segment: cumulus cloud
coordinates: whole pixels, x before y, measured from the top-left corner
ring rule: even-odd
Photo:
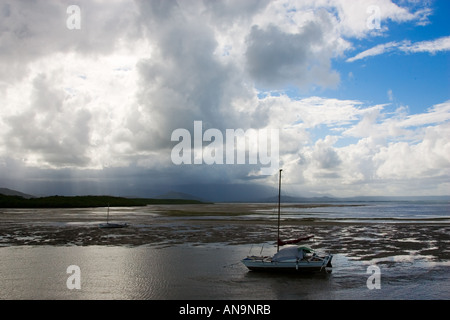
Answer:
[[[449,102],[434,105],[423,114],[409,115],[402,109],[393,116],[383,110],[386,105],[370,105],[359,100],[326,98],[316,96],[293,98],[285,94],[271,95],[272,90],[293,86],[307,92],[312,87],[327,89],[340,85],[340,75],[333,67],[333,59],[341,59],[352,46],[351,40],[385,32],[383,21],[426,21],[428,11],[421,7],[411,10],[386,0],[353,2],[336,0],[306,1],[106,1],[77,1],[81,11],[81,29],[72,31],[66,27],[68,1],[48,2],[3,1],[0,8],[0,97],[3,104],[0,110],[0,178],[10,182],[16,177],[28,182],[53,181],[54,190],[62,189],[60,181],[82,181],[84,185],[97,185],[106,192],[120,192],[111,186],[119,182],[124,187],[144,193],[153,185],[227,183],[255,181],[264,182],[273,178],[255,175],[262,165],[175,166],[169,156],[176,142],[170,140],[174,129],[183,128],[193,134],[193,121],[202,121],[204,129],[279,129],[280,163],[290,172],[301,172],[287,177],[288,181],[319,191],[324,184],[335,183],[348,186],[346,193],[355,185],[389,179],[389,168],[396,168],[391,179],[409,178],[412,171],[401,167],[398,158],[404,155],[419,158],[419,152],[428,151],[427,168],[419,171],[422,176],[443,177],[449,159],[439,148],[447,150],[448,146],[438,133],[448,133]],[[436,41],[417,43],[393,42],[375,47],[347,60],[353,61],[395,50],[411,52],[448,50],[446,37]],[[367,28],[367,20],[373,13],[366,11],[371,4],[380,7],[381,30]],[[74,187],[66,192],[82,190]]]
[[[257,26],[253,27],[247,39],[248,46],[246,53],[247,67],[250,74],[257,84],[267,88],[281,88],[289,84],[295,84],[299,86],[312,85],[317,84],[323,86],[332,86],[337,84],[339,80],[338,74],[330,70],[330,56],[316,56],[316,47],[324,45],[324,33],[320,24],[311,22],[304,26],[299,33],[293,34],[283,32],[277,27],[271,24],[266,30],[262,30]],[[332,50],[323,49],[331,54]]]
[[[340,188],[331,187],[333,193],[348,196],[352,194],[356,185],[364,189],[370,187],[374,193],[385,194],[386,181],[392,182],[389,187],[391,192],[398,194],[407,195],[410,190],[408,185],[414,181],[424,181],[423,189],[432,188],[433,184],[440,185],[450,173],[450,153],[448,153],[450,146],[447,137],[449,133],[449,101],[432,107],[422,114],[406,115],[401,107],[393,114],[389,115],[383,111],[384,106],[374,106],[352,113],[357,120],[345,124],[346,130],[339,136],[329,135],[313,144],[300,147],[297,157],[290,157],[285,166],[287,171],[302,172],[301,176],[285,178],[294,184],[299,184],[301,189],[306,188],[319,192],[323,185],[336,185]],[[338,147],[338,141],[352,136],[353,142]],[[333,126],[339,125],[338,121]]]
[[[74,3],[65,0],[56,2],[36,1],[29,2],[15,1],[2,1],[0,9],[0,41],[2,50],[0,50],[0,81],[5,81],[9,83],[26,75],[29,70],[29,64],[44,56],[58,52],[69,54],[75,52],[82,55],[103,56],[115,50],[118,41],[125,38],[132,39],[139,34],[139,29],[134,19],[136,7],[132,2],[122,2],[118,1],[107,3],[100,1],[78,1],[77,5],[81,8],[81,27],[78,31],[68,29],[66,23],[70,16],[67,12],[67,8]]]
[[[151,17],[145,26],[155,48],[151,58],[141,60],[137,66],[140,74],[140,87],[138,98],[144,114],[148,116],[148,136],[141,137],[149,140],[145,143],[150,147],[163,148],[169,148],[168,139],[175,128],[192,128],[194,120],[205,120],[213,127],[222,128],[224,119],[228,118],[226,112],[230,105],[232,96],[236,94],[233,90],[241,91],[237,86],[239,80],[233,76],[233,66],[223,64],[214,54],[217,44],[213,30],[199,19],[198,12],[190,13],[174,3],[156,7],[157,2],[142,2],[141,16]],[[155,28],[158,32],[154,33]]]
[[[450,158],[449,153],[450,145],[446,138],[450,132],[450,128],[448,124],[427,127],[423,132],[421,141],[416,144],[409,144],[406,142],[395,142],[381,148],[375,156],[374,161],[379,163],[376,172],[377,177],[384,179],[416,179],[419,177],[439,177],[448,176],[449,172]]]
[[[45,75],[38,75],[33,81],[33,87],[30,98],[30,105],[22,111],[11,116],[6,119],[11,129],[5,136],[6,147],[12,152],[19,154],[32,164],[53,164],[57,166],[69,166],[74,165],[82,167],[89,163],[89,158],[85,153],[89,140],[89,129],[91,114],[88,110],[81,108],[66,110],[63,103],[64,96],[63,92],[48,87],[48,81]]]

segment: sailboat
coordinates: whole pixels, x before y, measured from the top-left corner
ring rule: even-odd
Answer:
[[[100,223],[99,226],[101,228],[121,228],[126,227],[129,225],[125,223],[121,224],[122,223],[110,223],[109,220],[109,206],[108,204],[107,215],[107,222],[105,223]]]
[[[241,261],[249,270],[255,271],[298,272],[315,272],[325,270],[328,268],[332,267],[331,263],[333,256],[330,254],[320,255],[306,245],[293,245],[305,240],[311,239],[313,235],[285,241],[280,239],[280,214],[281,192],[281,175],[282,169],[279,169],[279,176],[278,209],[277,246],[277,252],[272,257],[268,256],[248,256]],[[280,247],[285,245],[290,245],[286,247],[280,250]]]

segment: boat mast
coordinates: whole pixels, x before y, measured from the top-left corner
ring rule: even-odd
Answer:
[[[277,237],[277,252],[279,251],[280,235],[280,212],[281,188],[281,175],[282,169],[279,169],[279,185],[278,202],[278,220]]]

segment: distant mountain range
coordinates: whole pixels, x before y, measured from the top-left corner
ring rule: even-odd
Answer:
[[[325,196],[321,197],[296,197],[281,195],[281,203],[295,203],[310,202],[319,203],[342,202],[374,202],[397,201],[437,201],[450,202],[450,196],[367,196],[345,197],[344,198],[336,197]],[[278,202],[278,196],[262,199],[261,198],[261,202]]]
[[[282,203],[322,203],[345,202],[375,202],[398,201],[435,201],[450,202],[450,196],[368,196],[342,197],[325,196],[299,197],[284,195],[282,193],[281,198]],[[214,202],[214,200],[197,197],[191,194],[180,192],[171,191],[151,198],[158,199],[178,199],[195,200],[205,202]],[[251,199],[244,200],[240,199],[228,201],[219,200],[215,202],[238,202],[261,203],[274,203],[278,202],[278,196],[274,196],[261,198],[257,198],[253,196]]]
[[[319,203],[342,202],[373,202],[396,201],[433,201],[450,202],[450,196],[367,196],[343,197],[345,198],[328,196],[314,197],[298,197],[285,195],[281,194],[281,203]],[[173,191],[150,197],[151,199],[157,199],[191,200],[205,202],[235,202],[266,203],[274,203],[278,202],[278,196],[258,198],[254,196],[248,199],[244,199],[240,198],[235,200],[228,201],[224,201],[221,199],[212,199],[209,197],[201,198],[188,193]],[[24,193],[14,190],[6,188],[0,188],[0,194],[11,196],[19,196],[28,199],[37,198],[36,196]]]

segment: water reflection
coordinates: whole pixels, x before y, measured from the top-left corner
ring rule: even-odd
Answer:
[[[320,280],[326,285],[328,281],[327,276],[317,277],[295,277],[261,274],[249,272],[239,262],[249,247],[175,247],[160,249],[149,247],[141,247],[135,248],[94,246],[90,247],[25,247],[9,247],[0,249],[1,299],[231,299],[288,299],[308,295],[308,287],[314,283],[316,293],[321,291]],[[69,276],[66,272],[69,265],[76,265],[80,267],[81,274],[81,289],[67,289],[66,282]]]
[[[327,274],[291,275],[269,274],[248,271],[239,261],[249,252],[249,246],[216,246],[180,246],[164,248],[146,247],[106,247],[102,246],[72,247],[29,246],[0,248],[0,275],[0,299],[180,299],[184,300],[201,299],[365,299],[379,298],[402,299],[431,297],[448,298],[448,263],[427,265],[427,259],[421,259],[419,264],[403,256],[371,261],[355,261],[343,254],[334,255],[333,272]],[[381,267],[383,290],[376,291],[370,290],[366,287],[367,275],[366,271],[371,262]],[[81,289],[67,289],[66,282],[69,276],[66,272],[68,265],[79,265],[81,272]],[[388,264],[389,260],[395,264]]]

